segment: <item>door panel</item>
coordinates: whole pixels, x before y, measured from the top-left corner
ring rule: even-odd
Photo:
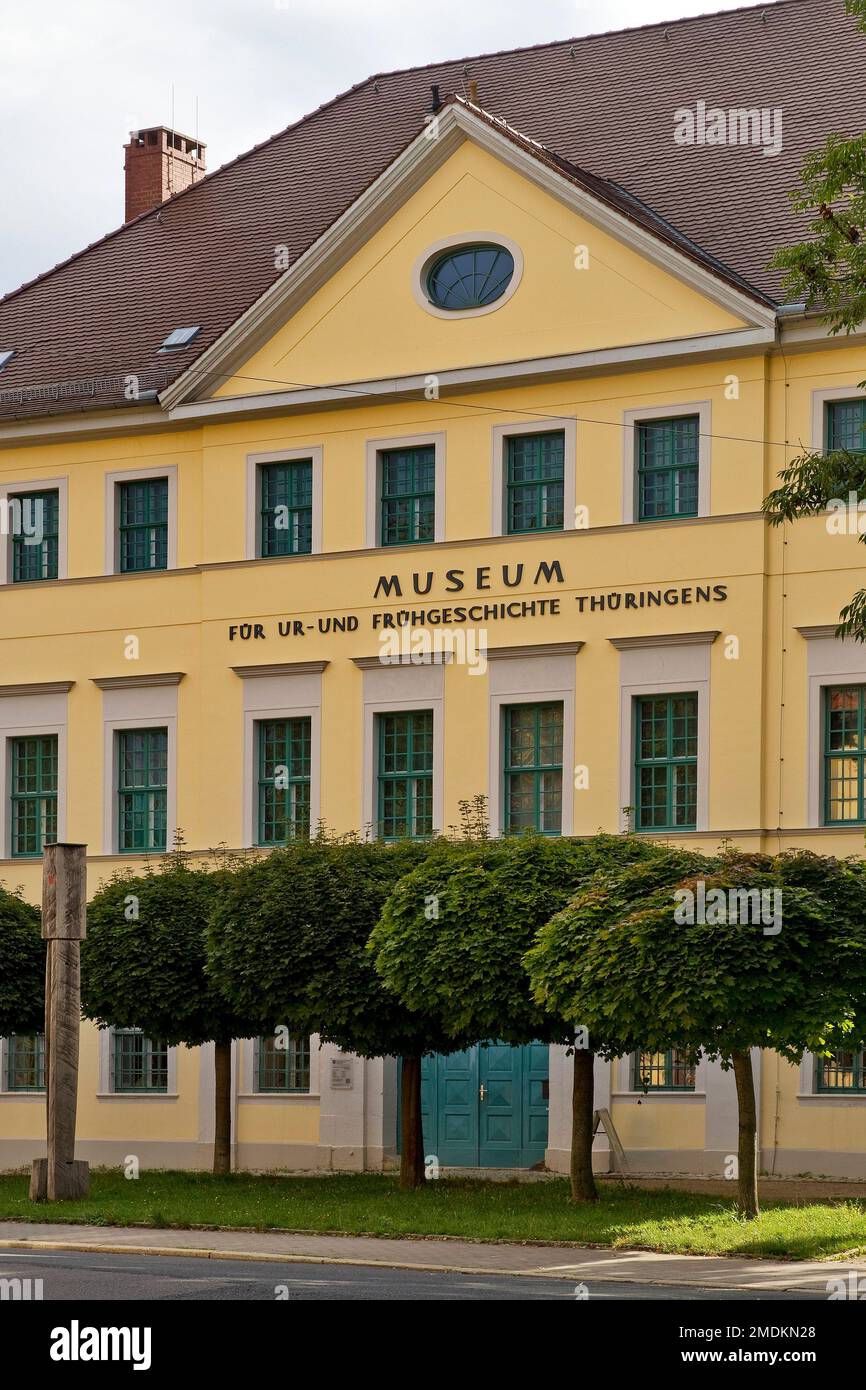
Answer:
[[[543,1160],[548,1134],[548,1045],[535,1043],[523,1048],[493,1042],[450,1056],[433,1056],[422,1059],[422,1116],[425,1156],[435,1155],[442,1166],[469,1167],[530,1167]]]

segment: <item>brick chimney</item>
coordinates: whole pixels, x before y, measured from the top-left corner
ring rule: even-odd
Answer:
[[[205,145],[192,138],[160,126],[130,133],[130,141],[125,147],[125,221],[129,220],[158,206],[172,195],[185,189],[204,176],[205,170]]]

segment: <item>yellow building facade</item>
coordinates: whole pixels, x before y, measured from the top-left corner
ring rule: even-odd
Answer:
[[[56,835],[87,843],[90,890],[119,867],[139,867],[179,830],[188,850],[267,848],[291,813],[342,832],[441,831],[459,823],[461,801],[487,796],[494,832],[526,824],[573,836],[628,829],[712,851],[724,840],[749,850],[860,854],[864,837],[862,734],[866,652],[833,636],[840,609],[862,583],[856,516],[770,529],[760,507],[785,462],[859,419],[865,358],[861,339],[833,339],[797,305],[780,308],[572,176],[468,102],[450,102],[332,228],[155,401],[0,424],[0,491],[4,502],[56,494],[56,577],[36,578],[20,536],[0,537],[0,755],[3,761],[2,880],[38,902],[42,862],[28,831],[16,759],[56,757]],[[255,1041],[234,1046],[235,1161],[239,1167],[382,1167],[397,1153],[395,1061],[348,1058],[312,1039],[277,1068]],[[95,1163],[207,1167],[213,1110],[210,1050],[147,1050],[84,1027],[79,1101],[79,1154]],[[688,1075],[671,1057],[597,1064],[597,1104],[608,1106],[634,1169],[720,1173],[737,1143],[733,1078],[707,1062]],[[866,1177],[866,1086],[859,1057],[792,1065],[756,1054],[762,1169]],[[452,1137],[468,1137],[467,1163],[567,1166],[570,1085],[564,1053],[551,1047],[530,1134],[484,1151],[485,1116],[477,1109]],[[0,1092],[0,1167],[28,1162],[43,1142],[43,1106],[26,1050],[4,1040]],[[435,274],[467,247],[505,251],[507,287],[489,302],[462,311],[437,304]],[[477,1095],[478,1057],[458,1077]]]

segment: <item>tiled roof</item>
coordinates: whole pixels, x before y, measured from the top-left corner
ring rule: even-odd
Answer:
[[[785,0],[772,4],[370,77],[286,130],[0,301],[0,350],[15,348],[15,356],[0,373],[0,417],[30,416],[125,403],[122,378],[137,373],[142,389],[164,387],[222,334],[277,278],[275,247],[286,245],[291,263],[310,246],[418,134],[430,104],[430,87],[467,96],[469,80],[477,82],[478,104],[568,165],[601,182],[609,197],[669,237],[682,239],[767,296],[781,297],[778,277],[766,267],[773,249],[794,239],[801,227],[787,199],[807,153],[821,145],[830,131],[852,134],[866,130],[866,38],[844,14],[844,0]],[[775,158],[754,147],[675,144],[674,110],[701,102],[724,108],[782,108],[785,147]],[[195,323],[203,328],[188,349],[168,356],[157,351],[170,330]]]

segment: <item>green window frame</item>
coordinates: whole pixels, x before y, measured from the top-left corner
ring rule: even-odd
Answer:
[[[310,836],[311,762],[312,739],[310,717],[296,717],[287,719],[257,721],[256,727],[258,778],[257,844],[264,846],[281,845],[290,840]]]
[[[260,465],[259,483],[260,489],[260,553],[263,558],[312,553],[313,487],[313,462],[311,458]]]
[[[43,1033],[27,1035],[11,1035],[7,1040],[7,1067],[6,1078],[7,1090],[11,1092],[43,1092],[45,1088],[45,1039]]]
[[[58,735],[40,735],[10,739],[10,799],[11,817],[10,850],[12,858],[38,857],[43,853],[45,845],[56,841],[58,809]]]
[[[503,709],[503,784],[504,828],[507,833],[531,829],[547,835],[562,834],[563,750],[563,706],[561,702],[545,702],[537,704],[517,704]]]
[[[632,1078],[634,1091],[695,1091],[695,1067],[687,1062],[686,1057],[681,1049],[672,1048],[657,1052],[642,1052],[634,1054]]]
[[[823,735],[823,821],[825,825],[860,824],[866,822],[866,696],[866,685],[848,685],[824,688]]]
[[[117,486],[118,546],[118,568],[120,573],[128,573],[164,570],[168,567],[168,507],[169,485],[167,476],[118,482]]]
[[[58,578],[59,548],[59,491],[54,488],[38,491],[10,494],[8,501],[10,506],[20,505],[22,526],[16,526],[13,536],[12,555],[12,583],[24,583]],[[41,540],[37,541],[24,533],[24,522],[31,533],[37,507],[41,511]]]
[[[662,419],[639,421],[636,425],[637,482],[638,519],[643,522],[697,515],[699,502],[700,415],[686,415]]]
[[[825,403],[825,445],[827,451],[842,450],[856,454],[866,452],[866,397],[837,401],[830,401]]]
[[[138,852],[165,851],[167,842],[168,730],[164,727],[117,731],[118,852]]]
[[[376,714],[377,776],[377,832],[380,839],[391,840],[403,838],[424,839],[433,833],[434,726],[432,709],[398,713]]]
[[[508,436],[506,440],[506,530],[509,535],[551,530],[562,530],[564,523],[564,491],[565,435],[563,430]]]
[[[286,1046],[278,1046],[279,1038],[275,1035],[261,1036],[257,1041],[257,1059],[258,1091],[262,1093],[280,1093],[287,1094],[310,1093],[310,1037],[291,1033],[285,1038]]]
[[[694,692],[678,694],[636,697],[634,704],[634,771],[635,801],[634,814],[636,831],[696,829],[697,810],[698,695]]]
[[[395,546],[435,540],[435,476],[436,470],[435,445],[429,445],[379,450],[380,524],[380,545]]]
[[[115,1029],[113,1033],[114,1056],[113,1089],[114,1093],[168,1092],[168,1048],[166,1043],[152,1040],[137,1029]]]
[[[816,1091],[822,1093],[866,1093],[866,1050],[837,1049],[827,1057],[818,1055],[816,1071]]]

